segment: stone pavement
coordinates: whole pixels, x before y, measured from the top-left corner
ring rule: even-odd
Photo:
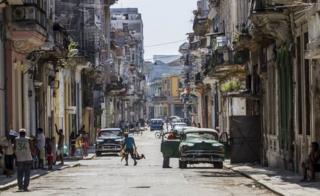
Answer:
[[[272,191],[280,195],[291,196],[311,196],[315,195],[320,196],[320,181],[318,180],[315,182],[300,182],[302,176],[298,174],[293,172],[270,168],[257,166],[258,165],[242,164],[230,164],[230,161],[226,161],[224,164],[225,167],[237,172],[254,180],[258,183],[262,185]]]
[[[53,168],[53,170],[49,171],[45,169],[37,169],[31,170],[31,174],[30,179],[32,180],[50,173],[53,172],[66,169],[69,168],[80,166],[79,160],[65,160],[65,164],[63,166],[57,165],[56,164]],[[9,178],[4,175],[0,175],[0,191],[6,190],[17,185],[16,174],[16,173],[10,177]],[[93,159],[95,156],[95,154],[89,154],[88,156],[83,158],[83,160]]]
[[[146,132],[141,135],[134,135],[139,152],[145,154],[146,159],[140,160],[137,166],[133,166],[133,160],[129,157],[129,166],[125,166],[124,163],[119,156],[103,155],[89,161],[85,160],[80,161],[81,166],[51,173],[35,180],[31,181],[29,188],[30,192],[17,193],[17,187],[1,192],[0,196],[102,196],[123,196],[127,195],[134,196],[229,196],[233,195],[240,196],[271,196],[276,195],[251,179],[228,169],[214,169],[212,164],[189,165],[187,169],[178,169],[178,159],[171,159],[170,162],[171,169],[163,169],[162,166],[163,157],[160,151],[160,144],[161,140],[156,138],[153,132]]]

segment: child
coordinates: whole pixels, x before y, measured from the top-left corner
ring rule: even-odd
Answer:
[[[82,134],[81,134],[77,137],[76,142],[76,156],[81,156],[82,158],[83,154],[82,149],[83,145],[82,138]]]
[[[37,169],[38,167],[39,160],[38,157],[38,151],[36,147],[36,139],[34,137],[30,137],[30,149],[33,161],[32,164],[32,169]]]
[[[82,142],[83,148],[83,152],[84,156],[88,156],[88,151],[89,143],[88,138],[89,140],[88,135],[86,132],[83,134],[82,140],[83,144]]]
[[[53,158],[52,156],[53,160],[53,165],[57,164],[56,163],[56,157],[57,159],[56,152],[57,154],[56,149],[56,141],[55,137],[52,137],[51,142],[52,152]]]
[[[47,138],[46,141],[46,150],[47,158],[48,166],[48,170],[52,170],[53,164],[53,139]]]

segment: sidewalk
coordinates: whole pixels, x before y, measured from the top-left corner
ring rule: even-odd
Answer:
[[[320,196],[320,179],[315,182],[300,182],[302,176],[292,172],[288,171],[279,170],[271,168],[261,167],[256,165],[244,164],[230,164],[230,161],[226,161],[224,164],[225,167],[241,174],[250,178],[259,183],[270,190],[280,195],[291,196],[310,196],[315,195]]]
[[[65,160],[64,166],[55,165],[51,171],[39,169],[33,170],[31,170],[31,174],[30,179],[32,180],[40,177],[50,173],[52,172],[59,171],[69,168],[80,166],[80,160]],[[17,185],[16,174],[16,172],[12,177],[8,178],[4,175],[0,175],[0,191],[6,190]],[[95,154],[89,154],[88,156],[81,160],[89,160],[94,158],[95,156]]]

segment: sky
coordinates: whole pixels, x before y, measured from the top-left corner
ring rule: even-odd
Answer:
[[[192,25],[193,15],[192,11],[196,9],[196,0],[119,0],[116,4],[111,7],[116,8],[124,8],[128,7],[133,8],[138,8],[142,15],[144,26],[144,38],[145,52],[144,56],[145,60],[152,60],[152,55],[174,55],[179,54],[178,49],[183,42],[187,40],[186,32],[187,33],[192,31]],[[171,44],[164,44],[169,42]]]

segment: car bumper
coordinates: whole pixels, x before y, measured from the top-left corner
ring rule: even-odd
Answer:
[[[184,155],[180,156],[180,160],[185,162],[192,163],[209,163],[222,162],[224,161],[224,157],[220,155],[212,154],[186,154],[188,155]]]
[[[120,145],[119,146],[117,145],[110,146],[109,144],[108,146],[102,145],[97,145],[95,149],[96,152],[105,153],[119,153],[121,150],[122,149]]]

